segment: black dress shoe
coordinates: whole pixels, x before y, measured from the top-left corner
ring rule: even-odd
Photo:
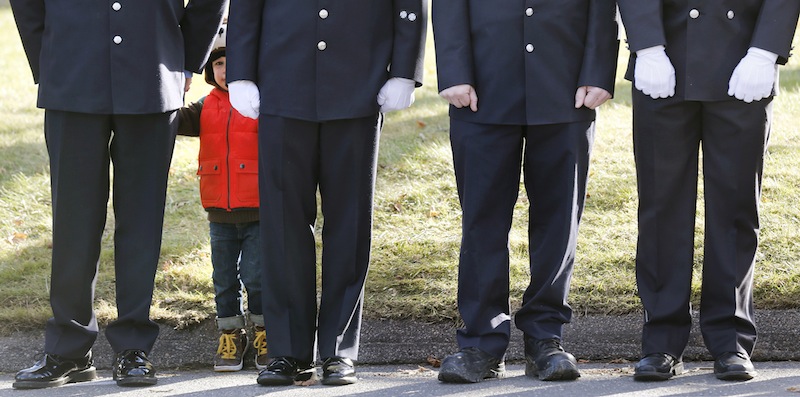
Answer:
[[[96,372],[90,352],[85,357],[78,359],[71,359],[51,354],[45,354],[44,357],[31,367],[20,371],[15,376],[15,380],[11,387],[19,389],[33,389],[55,387],[70,383],[80,382],[92,380],[97,378]]]
[[[667,380],[676,375],[681,375],[684,371],[684,366],[681,360],[665,353],[651,353],[642,358],[635,366],[635,370],[633,378],[637,381],[660,381]]]
[[[725,380],[749,380],[754,378],[757,374],[751,361],[745,353],[739,352],[729,352],[721,354],[715,361],[714,366],[715,375],[718,379]]]
[[[357,379],[355,373],[354,365],[351,359],[342,357],[331,357],[323,361],[322,369],[323,375],[321,384],[326,385],[347,385],[356,383]]]
[[[531,377],[537,377],[541,380],[545,381],[566,380],[574,380],[581,376],[577,367],[577,362],[573,355],[565,351],[557,338],[538,340],[527,337],[525,339],[525,350],[526,364],[525,375]]]
[[[476,383],[488,378],[505,378],[505,366],[503,360],[496,358],[485,352],[475,347],[462,348],[458,353],[447,356],[442,362],[439,372],[438,379],[443,382],[452,383]]]
[[[158,382],[155,376],[156,371],[145,352],[141,350],[131,349],[117,354],[116,361],[113,370],[113,378],[119,386],[147,386],[154,385]]]
[[[257,383],[261,385],[270,386],[291,385],[295,383],[306,383],[315,381],[317,377],[316,369],[312,362],[302,362],[290,357],[276,357],[270,361],[266,368],[260,372],[257,379]]]

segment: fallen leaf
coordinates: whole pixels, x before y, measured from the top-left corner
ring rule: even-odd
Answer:
[[[297,386],[311,386],[316,384],[318,380],[314,379],[309,379],[311,380],[300,381],[296,381],[293,383]]]

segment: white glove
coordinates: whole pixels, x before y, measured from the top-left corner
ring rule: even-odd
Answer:
[[[239,80],[228,83],[229,98],[232,106],[242,115],[253,119],[257,119],[259,115],[260,105],[260,96],[258,87],[253,81],[245,80]]]
[[[674,68],[665,52],[663,44],[636,51],[637,56],[636,59],[634,77],[635,88],[654,99],[672,97],[675,92],[675,72]]]
[[[392,111],[404,109],[410,107],[414,100],[415,81],[405,78],[395,77],[389,79],[380,90],[377,96],[377,103],[381,106],[380,111],[384,113]]]
[[[728,95],[733,96],[748,103],[760,100],[771,95],[774,87],[777,71],[777,54],[754,47],[750,47],[745,55],[733,71],[729,84]]]

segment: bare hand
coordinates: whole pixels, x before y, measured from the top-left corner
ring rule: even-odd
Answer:
[[[598,87],[588,86],[582,86],[577,89],[575,96],[575,107],[576,109],[584,106],[590,109],[595,109],[612,97],[611,94],[604,89]]]
[[[448,101],[449,103],[457,108],[468,107],[474,112],[477,112],[478,108],[477,106],[478,100],[477,95],[473,87],[468,84],[463,84],[459,85],[453,86],[443,90],[439,93],[441,97]]]

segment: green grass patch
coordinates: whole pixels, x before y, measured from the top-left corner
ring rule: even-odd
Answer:
[[[457,198],[448,133],[447,105],[437,96],[433,48],[430,34],[427,55],[425,86],[416,92],[417,101],[410,110],[388,114],[382,135],[375,198],[372,262],[366,286],[365,315],[372,318],[413,318],[421,321],[458,323],[456,300],[461,213]],[[51,314],[48,299],[51,246],[51,214],[47,155],[43,140],[41,110],[35,108],[36,93],[9,8],[0,6],[0,40],[0,67],[10,77],[0,91],[0,207],[0,334],[16,330],[40,329]],[[576,314],[619,314],[640,311],[634,272],[637,199],[631,132],[630,84],[622,79],[627,61],[627,50],[620,53],[616,98],[601,109],[590,171],[590,179],[570,297]],[[755,276],[755,302],[758,309],[799,308],[800,284],[800,206],[800,67],[796,58],[781,74],[782,93],[774,103],[774,127],[766,160],[762,199],[761,240]],[[186,327],[215,316],[207,219],[200,204],[196,171],[197,138],[178,137],[170,175],[162,251],[152,311],[153,319],[177,327]],[[527,231],[528,201],[521,185],[510,240],[512,308],[518,307],[529,278]],[[113,215],[109,212],[96,291],[96,312],[101,325],[115,319],[113,260]],[[698,306],[703,250],[703,200],[698,202],[693,305]],[[211,88],[197,75],[187,99],[196,100]],[[324,221],[321,216],[317,224],[317,236]]]

